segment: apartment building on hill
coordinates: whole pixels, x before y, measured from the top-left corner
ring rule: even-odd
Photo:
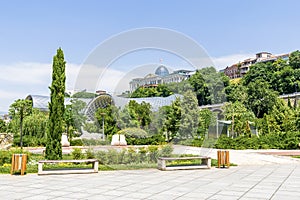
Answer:
[[[239,78],[244,76],[249,70],[251,65],[252,65],[259,62],[273,62],[279,59],[287,60],[289,56],[289,52],[288,54],[274,55],[268,52],[259,52],[261,53],[257,53],[255,58],[249,58],[244,60],[244,61],[237,63],[234,64],[228,67],[227,67],[223,70],[225,75],[226,75],[231,79]]]

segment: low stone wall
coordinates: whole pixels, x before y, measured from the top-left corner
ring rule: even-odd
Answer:
[[[13,134],[9,133],[0,133],[0,149],[5,149],[5,150],[9,149],[12,145],[13,141]]]

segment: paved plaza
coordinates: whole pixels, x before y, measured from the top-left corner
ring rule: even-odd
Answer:
[[[65,199],[155,199],[220,199],[224,200],[241,199],[255,200],[266,199],[300,199],[300,164],[299,160],[281,156],[262,154],[252,150],[250,151],[231,151],[231,157],[239,166],[226,169],[220,169],[213,167],[212,169],[192,170],[160,171],[156,169],[116,171],[101,171],[97,174],[53,175],[39,176],[35,174],[30,174],[23,176],[0,175],[0,199]],[[191,152],[200,151],[204,154],[204,150],[193,148],[183,150],[182,147],[176,147],[174,151],[182,151]],[[208,150],[207,154],[215,155],[215,150]]]

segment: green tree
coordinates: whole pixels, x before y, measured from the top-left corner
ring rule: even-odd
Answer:
[[[56,55],[53,58],[53,62],[52,83],[49,88],[51,92],[51,97],[49,105],[49,119],[47,132],[46,155],[46,159],[54,160],[62,158],[62,152],[61,139],[63,131],[64,119],[64,113],[65,109],[64,105],[65,83],[66,76],[65,75],[65,63],[64,56],[63,52],[61,48],[59,48]]]
[[[104,108],[98,108],[98,109],[95,114],[95,117],[100,125],[100,128],[103,128],[102,123],[103,118],[101,117],[104,117],[104,134],[107,135],[112,135],[119,131],[119,127],[117,126],[118,110],[114,105],[108,105]]]
[[[144,102],[144,101],[140,103],[140,104],[133,100],[130,100],[128,105],[129,109],[129,113],[131,118],[137,120],[139,123],[140,128],[144,128],[150,124],[151,122],[151,105],[148,103]]]
[[[71,140],[72,136],[72,134],[74,131],[81,132],[81,128],[84,123],[86,119],[86,118],[83,113],[83,109],[85,108],[86,104],[86,103],[80,100],[76,99],[72,99],[71,102],[71,104],[67,105],[66,106],[64,115],[64,119],[66,126],[66,132],[69,139]]]
[[[118,119],[117,120],[118,125],[121,129],[139,127],[139,121],[131,116],[131,112],[128,104],[124,106],[124,108],[120,110]]]
[[[73,95],[72,98],[94,98],[98,95],[96,94],[84,91],[80,91],[82,92],[78,92]]]
[[[229,84],[229,78],[222,73],[215,71],[217,70],[213,67],[208,67],[200,69],[200,72],[202,75],[204,79],[207,86],[209,92],[209,96],[207,97],[212,104],[221,103],[225,101],[226,100],[225,87],[227,87]]]
[[[278,96],[277,92],[273,91],[270,87],[269,83],[265,81],[259,80],[257,80],[257,81],[249,83],[247,91],[248,95],[248,98],[247,105],[254,113],[256,117],[261,118],[270,111],[271,111],[278,97]]]
[[[242,103],[246,103],[248,99],[247,88],[241,84],[230,84],[230,85],[225,88],[225,89],[227,96],[227,101],[232,102],[238,101]]]
[[[195,74],[188,79],[189,82],[193,88],[193,89],[196,94],[197,99],[198,103],[199,106],[204,105],[211,104],[211,101],[209,97],[210,96],[209,89],[207,85],[203,76],[199,70],[197,70]]]
[[[192,91],[188,90],[184,95],[181,101],[181,116],[180,127],[178,131],[178,135],[180,139],[184,139],[196,137],[199,123],[199,115],[198,110],[199,112],[198,105],[196,96]]]
[[[198,131],[199,135],[204,137],[204,136],[208,134],[208,130],[210,126],[215,124],[217,118],[215,113],[214,113],[208,109],[201,109],[199,112],[199,124]]]
[[[46,131],[48,119],[48,114],[37,109],[32,109],[32,110],[31,114],[24,119],[24,129],[23,134],[24,136],[35,137],[40,139],[42,138],[46,138]]]
[[[141,87],[137,88],[131,95],[130,97],[133,98],[152,97],[166,97],[172,95],[173,93],[168,87],[168,85],[164,84],[160,84],[156,87],[151,87],[147,88]]]
[[[248,110],[241,102],[236,101],[233,103],[234,102],[226,103],[224,106],[224,111],[225,119],[227,120],[231,120],[231,130],[233,130],[237,137],[239,135],[250,134],[250,123],[255,121],[255,117],[253,112]]]
[[[7,128],[6,123],[5,124],[4,120],[0,119],[0,133],[2,133],[6,132]]]
[[[298,50],[293,52],[292,52],[289,57],[289,62],[290,66],[294,69],[299,69],[300,67],[300,51]]]
[[[165,106],[161,108],[165,116],[165,119],[163,123],[163,131],[165,132],[166,136],[166,141],[168,142],[175,138],[180,127],[181,117],[181,105],[180,98],[176,98],[172,103],[170,106]]]
[[[24,118],[30,114],[32,109],[32,102],[28,100],[20,99],[18,99],[11,105],[9,111],[10,115],[14,118],[18,118],[19,122],[20,132],[20,146],[22,149],[23,145],[23,122]]]

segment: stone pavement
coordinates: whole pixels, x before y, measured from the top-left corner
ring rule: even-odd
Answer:
[[[223,169],[213,168],[209,170],[189,170],[167,171],[160,171],[155,169],[145,170],[119,171],[101,171],[97,174],[56,175],[40,176],[33,174],[22,176],[0,175],[0,199],[72,199],[148,199],[183,199],[187,200],[192,199],[242,199],[246,200],[265,199],[300,199],[300,164],[274,164],[272,165],[257,165],[232,167],[229,169]]]
[[[0,175],[0,200],[13,199],[93,199],[125,199],[163,199],[185,199],[189,200],[196,199],[243,199],[247,200],[274,199],[300,199],[300,160],[282,156],[265,154],[275,150],[246,150],[242,151],[230,150],[230,161],[239,165],[236,167],[231,167],[228,169],[221,169],[215,168],[204,170],[189,170],[167,171],[160,171],[156,169],[119,171],[101,171],[97,174],[55,175],[38,176],[35,174],[30,174],[23,176]],[[210,156],[215,158],[217,149],[208,149],[192,147],[175,146],[174,153],[190,153]]]

